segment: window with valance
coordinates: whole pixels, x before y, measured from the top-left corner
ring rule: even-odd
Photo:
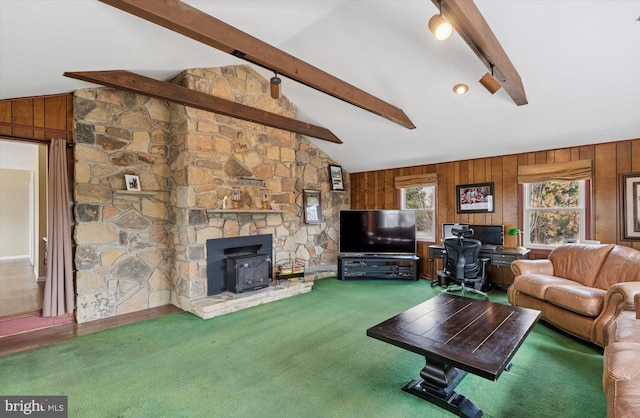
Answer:
[[[435,220],[436,196],[437,176],[434,172],[427,174],[422,174],[399,176],[395,178],[395,187],[401,191],[401,209],[416,210],[416,235],[418,240],[427,241],[435,241]]]
[[[577,160],[566,162],[518,166],[517,182],[523,185],[524,195],[523,221],[525,246],[535,248],[549,248],[563,243],[578,242],[586,239],[586,233],[587,217],[590,212],[587,197],[592,175],[592,160]]]

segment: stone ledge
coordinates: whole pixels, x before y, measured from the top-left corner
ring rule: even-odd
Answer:
[[[218,295],[211,296],[195,299],[191,301],[190,312],[204,319],[208,319],[256,306],[308,292],[312,291],[313,281],[282,281],[280,284],[266,288],[251,292],[237,294],[229,292],[224,292]]]
[[[113,194],[131,195],[152,196],[162,192],[164,192],[160,190],[153,190],[149,191],[147,190],[143,191],[127,190],[113,190]]]
[[[307,267],[305,269],[305,281],[314,281],[320,279],[331,277],[337,277],[337,264],[325,264],[321,265]]]
[[[206,209],[207,214],[223,214],[246,213],[258,213],[256,214],[265,213],[284,213],[284,210],[262,209],[253,209],[248,208],[244,209]]]

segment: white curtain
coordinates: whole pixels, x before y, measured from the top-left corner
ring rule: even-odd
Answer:
[[[50,317],[73,313],[75,308],[74,300],[75,296],[73,276],[71,230],[70,196],[67,173],[66,140],[62,139],[52,139],[50,145],[49,156],[48,203],[48,241],[47,274],[44,292],[43,311],[43,317]]]

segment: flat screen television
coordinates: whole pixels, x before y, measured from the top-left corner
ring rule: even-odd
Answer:
[[[504,242],[504,225],[473,225],[473,224],[469,227],[474,230],[474,234],[472,238],[481,241],[484,245],[488,245],[503,246]]]
[[[342,210],[340,214],[340,222],[339,251],[344,254],[348,253],[363,254],[414,255],[416,251],[416,224],[415,211],[409,210]]]

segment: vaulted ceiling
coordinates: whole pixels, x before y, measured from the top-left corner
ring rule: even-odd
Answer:
[[[330,130],[344,143],[340,144],[311,139],[349,172],[354,172],[499,155],[627,139],[640,138],[640,1],[612,0],[476,0],[476,5],[520,74],[529,104],[517,106],[503,88],[492,95],[477,82],[488,71],[456,32],[447,42],[437,42],[426,27],[429,19],[438,10],[430,0],[414,0],[185,0],[184,2],[353,85],[403,110],[416,127],[412,130],[282,76],[282,93],[298,107],[298,119]],[[69,71],[126,70],[165,81],[184,69],[246,64],[243,60],[95,0],[0,0],[0,99],[69,92],[92,84],[62,76]],[[464,96],[453,95],[452,86],[458,83],[467,83],[471,90]],[[249,63],[268,79],[274,73]]]

